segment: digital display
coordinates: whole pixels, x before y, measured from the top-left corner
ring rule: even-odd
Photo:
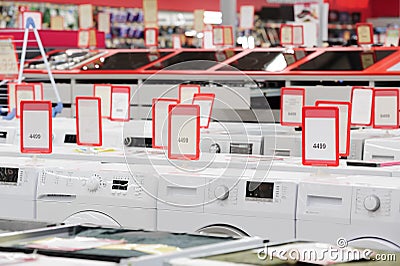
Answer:
[[[86,65],[81,68],[81,70],[132,70],[137,69],[150,63],[151,63],[148,52],[121,52],[110,56],[103,59],[99,59]],[[170,52],[160,52],[158,56],[162,57],[171,53]]]
[[[230,153],[233,154],[252,154],[252,150],[253,144],[251,143],[230,143]]]
[[[67,143],[76,144],[77,142],[76,134],[66,134],[64,139],[64,143]]]
[[[7,137],[7,132],[2,131],[1,133],[0,131],[0,139],[6,139]]]
[[[164,68],[165,66],[169,70],[206,70],[214,66],[218,63],[217,60],[215,51],[197,51],[195,52],[182,52],[161,62]],[[155,67],[149,68],[150,70],[158,69]],[[238,51],[231,51],[236,54]],[[200,62],[196,60],[205,60]],[[185,64],[178,64],[183,63]]]
[[[128,137],[124,139],[124,142],[125,146],[132,147],[150,148],[152,148],[152,138],[146,138],[132,137]]]
[[[263,199],[267,199],[271,200],[273,199],[274,189],[274,183],[268,182],[259,182],[247,181],[246,186],[246,198]]]
[[[19,170],[18,168],[14,168],[0,167],[0,182],[7,183],[15,183],[15,185],[18,181],[18,174]]]
[[[361,51],[327,51],[322,54],[312,59],[301,65],[294,70],[309,71],[360,71],[364,69],[361,56],[365,52]],[[374,51],[376,60],[375,63],[390,55],[397,50],[377,50],[379,51]]]

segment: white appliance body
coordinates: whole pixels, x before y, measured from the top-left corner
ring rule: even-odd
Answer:
[[[244,235],[265,237],[273,241],[294,239],[295,233],[295,211],[298,179],[303,175],[298,174],[279,172],[270,172],[267,178],[254,178],[247,173],[242,176],[227,176],[219,177],[210,173],[206,173],[183,177],[184,173],[179,174],[175,173],[167,174],[165,179],[160,179],[158,192],[157,213],[157,222],[159,230],[186,232],[197,232],[209,234],[228,235]]]
[[[354,176],[342,179],[318,180],[311,182],[301,182],[298,190],[296,237],[299,239],[331,243],[336,244],[339,238],[344,238],[350,245],[368,248],[390,250],[400,250],[400,230],[398,223],[400,216],[400,180],[392,177]]]
[[[44,173],[44,174],[38,182],[37,205],[37,218],[44,221],[74,223],[89,223],[112,226],[119,226],[152,230],[156,230],[156,208],[157,176],[149,171],[148,166],[144,166],[136,165],[134,170],[132,170],[132,175],[126,165],[121,164],[106,164],[95,168],[91,168],[76,170],[67,170],[55,168]]]
[[[365,160],[369,160],[392,161],[396,161],[400,160],[400,137],[394,137],[396,138],[376,139],[370,139],[366,140],[364,150],[364,156]]]

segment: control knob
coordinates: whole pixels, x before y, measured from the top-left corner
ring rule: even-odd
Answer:
[[[214,191],[214,196],[219,200],[226,200],[229,196],[229,189],[224,185],[220,185],[216,187]]]
[[[364,206],[366,210],[373,212],[377,211],[380,207],[380,200],[378,196],[374,195],[370,195],[364,198]]]
[[[87,187],[89,191],[94,192],[99,188],[100,184],[100,180],[99,176],[95,175],[94,175],[90,177],[87,183]]]

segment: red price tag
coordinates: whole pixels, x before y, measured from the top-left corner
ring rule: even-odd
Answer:
[[[156,28],[145,28],[144,32],[145,46],[151,47],[153,46],[157,47],[158,45],[158,29]]]
[[[110,115],[111,114],[110,120],[115,121],[129,121],[130,119],[130,89],[132,89],[128,86],[112,86],[111,97]]]
[[[200,85],[193,84],[189,84],[185,85],[181,84],[180,86],[179,84],[179,103],[184,104],[192,104],[194,94],[199,93],[200,93]]]
[[[21,107],[20,134],[20,148],[22,153],[52,153],[52,106],[50,101],[22,101],[20,107]]]
[[[20,116],[20,105],[21,101],[26,100],[35,100],[35,88],[33,84],[16,84],[15,87],[15,99],[16,113],[16,117],[19,118]]]
[[[305,90],[302,88],[281,88],[281,104],[280,115],[281,125],[286,126],[302,126],[302,109],[304,105],[305,101]]]
[[[152,148],[166,149],[168,142],[168,123],[169,123],[168,119],[169,105],[174,105],[178,103],[178,100],[176,99],[158,98],[160,99],[153,99],[152,104]]]
[[[200,121],[199,117],[200,111],[200,107],[196,105],[183,105],[180,104],[176,105],[170,105],[169,108],[168,121],[169,119],[168,127],[168,159],[193,160],[198,160],[200,155],[200,150],[199,146],[200,140]]]
[[[196,93],[198,94],[194,94],[193,101],[193,105],[198,105],[200,108],[200,127],[203,128],[208,128],[210,123],[215,96],[215,94],[209,93],[210,94],[200,93]]]
[[[373,128],[392,129],[399,129],[399,93],[398,89],[375,89],[373,95],[373,115],[374,113],[373,122]]]
[[[97,97],[92,97],[80,96],[76,98],[76,117],[77,139],[77,145],[94,146],[102,146],[102,130],[101,107],[101,99]]]

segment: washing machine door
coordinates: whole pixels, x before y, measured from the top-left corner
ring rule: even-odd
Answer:
[[[377,250],[382,250],[400,252],[400,244],[396,243],[393,241],[379,237],[371,236],[363,236],[365,237],[360,237],[349,240],[348,241],[349,245],[353,246],[354,247],[359,247],[372,249]]]
[[[66,224],[79,224],[86,223],[104,226],[117,227],[121,227],[121,226],[118,222],[108,215],[101,212],[93,211],[83,211],[71,215],[64,220],[65,225]]]
[[[248,237],[249,235],[240,229],[237,228],[229,225],[210,225],[197,230],[196,232],[200,234],[210,235],[217,236],[222,236],[241,237]]]

